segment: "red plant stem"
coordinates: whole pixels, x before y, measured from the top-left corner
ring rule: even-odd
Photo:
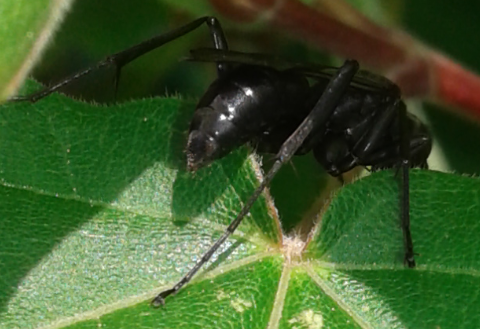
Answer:
[[[436,78],[435,78],[437,86],[436,95],[432,95],[437,99],[447,104],[461,108],[468,116],[475,116],[477,120],[480,115],[480,80],[478,76],[470,72],[451,60],[437,53],[432,53],[431,56],[435,70]]]
[[[335,15],[330,12],[320,11],[308,6],[297,0],[209,0],[220,12],[234,20],[243,21],[265,20],[318,46],[327,51],[339,56],[357,59],[365,66],[381,71],[400,86],[405,96],[427,98],[434,101],[447,104],[459,109],[466,114],[473,115],[480,119],[480,78],[432,49],[428,49],[419,41],[411,37],[402,31],[385,28],[368,21],[362,14],[358,12],[358,24],[354,26],[341,20],[341,15]]]

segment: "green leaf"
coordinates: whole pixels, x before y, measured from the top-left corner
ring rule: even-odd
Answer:
[[[396,220],[398,212],[398,200],[394,196],[397,191],[390,172],[382,172],[344,188],[334,201],[323,219],[316,235],[307,252],[310,257],[321,258],[333,266],[312,266],[312,279],[316,273],[319,279],[319,285],[334,296],[341,297],[341,303],[349,305],[350,312],[358,316],[374,328],[477,328],[480,324],[480,318],[476,310],[480,307],[476,287],[479,283],[480,252],[476,246],[480,232],[479,214],[480,210],[479,179],[430,171],[413,170],[411,174],[411,224],[418,266],[413,270],[404,267],[401,262],[403,254],[401,237]]]
[[[426,171],[411,171],[412,230],[418,267],[414,270],[403,267],[402,233],[399,227],[398,187],[391,171],[378,173],[343,188],[331,203],[301,259],[294,257],[301,244],[280,233],[271,200],[261,199],[245,222],[196,279],[159,309],[152,309],[148,303],[154,295],[179,279],[222,232],[258,182],[258,167],[245,148],[193,175],[185,173],[183,149],[194,102],[168,98],[145,99],[109,107],[76,102],[56,94],[35,104],[7,104],[0,108],[0,328],[8,328],[206,328],[262,328],[269,327],[302,328],[437,328],[480,328],[477,297],[479,216],[478,179]],[[72,13],[76,18],[57,40],[73,44],[73,50],[44,60],[47,73],[61,65],[58,57],[71,64],[73,57],[91,44],[99,58],[178,24],[175,15],[160,6],[155,9],[155,0],[132,6],[116,1],[104,2],[81,0]],[[286,166],[290,181],[277,177],[271,188],[281,216],[303,220],[316,185],[325,186],[324,178],[306,175],[316,167],[301,161],[295,170]],[[173,71],[174,62],[196,44],[188,37],[170,52],[171,45],[152,54],[149,60],[123,71],[120,92],[126,83],[143,91],[145,76],[127,73],[143,69],[163,79],[197,86],[211,81],[205,74],[189,71]],[[410,1],[407,18],[427,24],[424,11],[414,9],[416,5],[428,8],[429,17],[453,18],[464,23],[466,18],[448,6]],[[227,33],[235,49],[251,49],[250,36],[243,33]],[[318,61],[318,54],[288,43],[285,47],[303,59]],[[456,151],[469,154],[463,162],[476,166],[465,146],[475,149],[475,138],[469,137],[469,142],[454,143]],[[433,28],[443,43],[448,26],[470,26],[434,23]],[[2,52],[5,56],[19,41],[5,34]],[[465,136],[465,129],[453,129],[448,119],[447,138]],[[30,0],[31,15],[40,18],[47,6],[36,8]],[[22,61],[23,52],[18,51],[1,63]],[[17,70],[16,66],[3,65],[0,70],[9,70],[6,83]],[[271,52],[277,52],[270,34],[268,43],[261,42]],[[111,84],[100,84],[99,92],[112,92]],[[476,44],[464,42],[458,35],[453,39],[467,48]],[[26,25],[34,21],[32,16],[13,23]],[[3,25],[11,29],[13,22],[0,17]],[[435,15],[435,10],[447,9],[448,15]],[[191,90],[176,84],[168,90]],[[295,224],[282,222],[282,228],[290,230]],[[476,23],[470,2],[467,11]],[[146,34],[134,35],[140,25]],[[186,94],[201,94],[202,88]],[[138,95],[138,89],[126,95]],[[246,39],[239,47],[238,39]]]
[[[0,50],[0,64],[0,102],[15,92],[22,83],[32,67],[36,62],[57,26],[61,21],[63,16],[73,0],[3,0],[0,6]]]
[[[476,291],[480,254],[475,245],[480,232],[479,179],[415,169],[411,171],[412,229],[418,266],[413,270],[403,267],[402,232],[399,225],[398,182],[391,171],[377,173],[341,189],[324,215],[305,251],[298,239],[282,236],[270,200],[263,198],[257,202],[251,214],[201,275],[159,309],[150,308],[149,302],[156,293],[169,287],[185,273],[226,227],[257,184],[258,168],[253,158],[247,158],[247,149],[242,149],[194,174],[185,172],[183,146],[194,103],[177,99],[153,98],[108,107],[86,104],[55,94],[34,104],[24,103],[7,104],[0,108],[1,137],[0,168],[0,274],[0,324],[2,328],[35,328],[48,326],[58,328],[168,328],[177,327],[200,328],[264,328],[269,327],[302,328],[339,327],[404,328],[437,327],[476,328],[480,323],[476,310],[480,307]]]
[[[5,105],[0,109],[1,135],[0,173],[1,191],[1,261],[0,308],[5,310],[2,327],[28,326],[46,324],[142,294],[145,301],[157,291],[169,285],[190,267],[193,261],[217,238],[251,192],[258,175],[248,163],[245,148],[195,175],[185,172],[183,149],[185,134],[194,103],[173,99],[154,99],[132,102],[114,107],[98,107],[75,101],[60,95],[53,95],[35,104],[19,103]],[[259,202],[241,229],[223,250],[232,255],[227,263],[262,252],[279,241],[279,224],[268,215],[266,202]]]

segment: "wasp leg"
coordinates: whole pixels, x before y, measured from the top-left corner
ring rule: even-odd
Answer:
[[[224,242],[236,229],[244,218],[248,213],[254,203],[269,184],[284,163],[286,163],[292,157],[312,131],[323,128],[343,96],[355,74],[358,70],[358,63],[355,61],[346,61],[330,81],[324,92],[309,114],[299,126],[283,144],[276,156],[274,164],[237,216],[230,224],[222,235],[210,248],[186,275],[182,278],[170,289],[164,291],[157,295],[152,301],[152,305],[156,307],[164,305],[166,297],[175,293],[191,280],[196,273],[211,257]]]
[[[404,103],[399,99],[395,99],[379,117],[376,125],[369,130],[360,140],[355,147],[354,152],[365,164],[370,164],[374,163],[374,168],[384,168],[395,167],[400,160],[401,174],[402,172],[401,183],[401,224],[403,233],[405,252],[404,261],[407,266],[411,268],[415,267],[413,244],[410,227],[409,180],[409,170],[411,166],[410,156],[411,140],[407,125],[406,109]],[[385,130],[389,128],[396,118],[398,119],[399,129],[399,144],[395,145],[381,145]],[[396,161],[393,163],[384,163],[379,159],[373,159],[381,154],[376,153],[383,150],[385,156],[393,156]],[[366,160],[380,160],[377,162],[369,162]]]
[[[169,32],[154,37],[117,53],[111,55],[94,65],[76,73],[51,86],[45,88],[35,93],[29,95],[12,97],[9,101],[26,101],[35,102],[47,96],[65,86],[99,69],[110,66],[115,67],[116,73],[114,80],[115,91],[117,88],[121,70],[123,67],[137,58],[171,41],[175,40],[196,29],[205,22],[209,28],[214,48],[228,50],[228,45],[219,21],[213,17],[206,16],[193,21],[183,26]],[[229,64],[225,63],[217,63],[218,76],[224,75],[230,68]]]

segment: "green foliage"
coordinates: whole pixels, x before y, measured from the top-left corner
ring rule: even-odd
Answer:
[[[336,325],[356,327],[368,324],[373,327],[417,327],[426,319],[441,327],[450,327],[468,313],[471,323],[478,323],[476,290],[467,288],[478,284],[476,276],[480,258],[476,242],[479,234],[480,198],[480,180],[472,178],[426,171],[412,171],[412,227],[419,266],[414,271],[402,265],[403,245],[398,213],[398,187],[391,171],[381,172],[342,189],[329,207],[304,255],[289,262],[280,247],[279,225],[264,199],[257,203],[250,216],[202,276],[158,310],[151,309],[148,302],[155,293],[171,285],[219,235],[257,183],[254,163],[246,158],[244,149],[193,175],[185,172],[182,152],[186,128],[195,103],[174,99],[146,99],[108,107],[90,105],[59,95],[53,95],[35,104],[21,103],[4,105],[0,110],[2,150],[0,157],[1,176],[0,203],[1,232],[0,261],[2,272],[0,306],[3,310],[2,328],[36,327],[60,321],[59,327],[87,328],[101,324],[119,328],[169,328],[181,324],[191,327],[264,327],[277,316],[281,326]],[[444,313],[443,309],[460,311]]]
[[[480,326],[477,271],[480,267],[480,250],[476,247],[480,230],[480,181],[476,178],[430,171],[411,170],[411,222],[418,267],[414,270],[403,267],[402,232],[399,225],[398,182],[391,170],[377,173],[343,188],[334,197],[301,257],[287,253],[283,245],[296,249],[298,241],[284,235],[279,227],[291,229],[308,211],[316,185],[326,185],[324,176],[312,178],[304,173],[315,168],[308,160],[288,169],[274,184],[271,190],[282,218],[281,225],[268,196],[261,198],[235,234],[193,282],[175,296],[168,298],[165,307],[153,310],[148,303],[154,295],[179,279],[222,232],[258,183],[259,171],[255,158],[244,148],[193,175],[185,171],[183,150],[189,121],[196,102],[172,97],[148,97],[109,106],[76,101],[65,96],[55,94],[37,103],[9,103],[0,107],[0,327],[5,328],[210,328],[426,328],[475,328]],[[190,46],[187,41],[161,53],[172,60]],[[81,15],[71,29],[77,33],[70,41],[66,33],[58,38],[81,44]],[[121,76],[125,84],[140,84],[133,69]],[[146,1],[142,4],[153,17],[165,7]],[[150,28],[147,19],[132,14],[131,26],[143,23],[146,30]],[[160,61],[155,68],[170,78],[170,64]],[[39,89],[37,84],[29,81],[22,94]],[[49,51],[47,65],[61,65]],[[92,18],[89,27],[94,31],[102,22]],[[194,90],[202,81],[190,81],[186,87]],[[135,69],[154,70],[150,65],[140,63]],[[131,44],[136,37],[129,35],[130,40],[115,51]],[[139,94],[137,90],[120,97],[129,98]],[[209,80],[202,73],[191,80]],[[285,48],[302,49],[296,44]]]
[[[4,315],[2,327],[15,327],[19,318],[23,327],[49,322],[107,305],[144,293],[143,300],[148,300],[160,284],[164,288],[191,266],[193,260],[209,246],[239,210],[242,202],[248,197],[257,181],[244,149],[194,175],[185,172],[183,157],[185,131],[194,106],[192,102],[158,98],[132,102],[112,107],[93,106],[58,95],[53,95],[35,104],[19,103],[2,106],[0,112],[2,151],[0,156],[1,206],[1,249],[2,279],[0,287],[0,308],[10,310]],[[225,264],[265,250],[267,244],[278,245],[279,236],[278,225],[268,213],[265,202],[258,202],[252,212],[252,216],[225,248],[226,254],[232,254]]]
[[[49,38],[61,20],[71,1],[67,0],[54,1],[50,0],[4,0],[0,5],[0,49],[3,49],[0,53],[0,87],[0,102],[7,98],[11,93],[15,92],[31,68],[33,63],[37,61]]]

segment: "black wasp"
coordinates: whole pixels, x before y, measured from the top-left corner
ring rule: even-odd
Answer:
[[[282,165],[295,155],[311,152],[329,174],[337,177],[357,166],[367,166],[374,170],[389,168],[401,169],[402,192],[401,197],[401,216],[405,249],[405,264],[410,267],[415,267],[413,245],[410,230],[409,201],[409,167],[427,168],[427,158],[431,150],[431,138],[426,127],[407,111],[398,87],[387,79],[359,69],[357,61],[348,60],[339,68],[288,62],[269,56],[229,51],[224,33],[217,19],[213,17],[203,17],[170,32],[160,35],[108,57],[96,65],[73,75],[54,85],[31,95],[16,97],[11,101],[36,101],[101,67],[112,66],[116,68],[116,84],[122,67],[142,55],[190,32],[205,23],[209,28],[214,48],[194,50],[191,54],[190,60],[216,63],[218,75],[199,102],[191,122],[186,150],[188,170],[194,171],[226,155],[236,148],[248,142],[254,145],[260,151],[277,154],[273,166],[235,219],[220,238],[181,280],[170,289],[160,293],[152,302],[155,307],[164,304],[166,297],[176,292],[185,285],[237,227]],[[277,66],[287,66],[283,70]]]

